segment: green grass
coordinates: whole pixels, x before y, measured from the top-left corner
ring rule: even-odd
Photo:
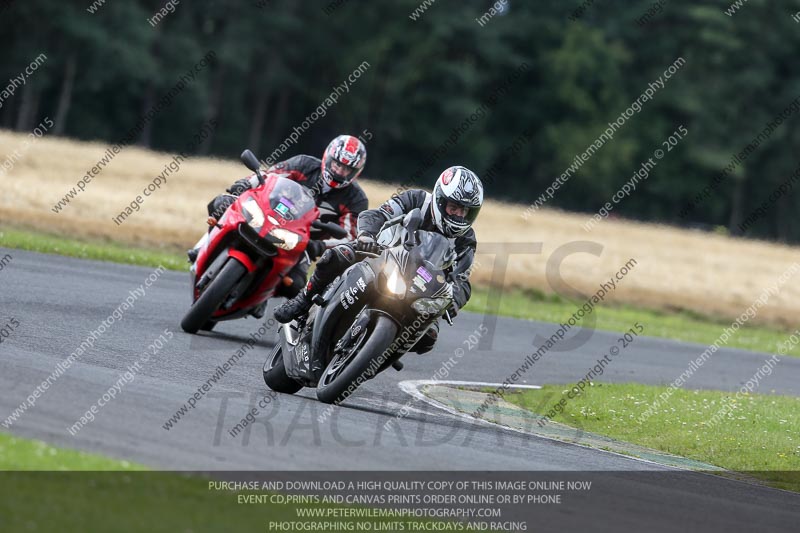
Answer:
[[[296,509],[301,508],[365,508],[324,503],[296,504],[260,503],[256,504],[238,503],[238,494],[276,494],[264,491],[240,492],[209,490],[209,478],[170,472],[147,471],[146,467],[86,453],[56,448],[38,441],[16,438],[0,432],[0,531],[78,532],[97,531],[136,532],[214,532],[225,531],[258,532],[269,531],[269,521],[337,521],[342,522],[369,521],[373,524],[395,522],[406,524],[413,521],[418,524],[432,522],[405,518],[329,518],[321,519],[299,518]]]
[[[639,419],[667,388],[637,384],[616,384],[594,383],[574,399],[567,399],[566,392],[572,385],[545,385],[541,390],[529,390],[507,394],[504,399],[539,415],[549,413],[563,397],[567,401],[562,412],[554,416],[553,420],[590,432],[712,464],[732,471],[749,473],[778,487],[800,489],[798,473],[800,466],[800,398],[774,395],[750,394],[743,397],[728,414],[717,423],[710,422],[726,400],[736,398],[734,393],[677,389],[649,418]]]
[[[140,465],[70,450],[59,449],[37,441],[16,438],[0,433],[0,470],[14,470],[0,472],[0,521],[3,531],[64,531],[68,532],[105,531],[133,532],[154,531],[265,531],[269,520],[296,520],[292,506],[265,505],[261,506],[237,505],[236,493],[208,491],[208,479],[165,472],[153,472]]]
[[[97,240],[80,240],[38,232],[23,230],[4,228],[0,230],[0,246],[10,248],[61,255],[79,258],[129,264],[141,266],[155,267],[160,264],[171,270],[187,271],[189,265],[185,254],[181,255],[174,250],[167,249],[163,250],[139,248],[112,242],[105,242]]]
[[[171,270],[187,271],[188,267],[185,254],[173,249],[152,249],[138,248],[111,242],[76,240],[30,231],[15,229],[2,229],[0,233],[0,246],[81,258],[154,267],[160,264]],[[645,326],[645,335],[699,343],[708,345],[714,342],[731,322],[689,313],[669,313],[638,308],[605,306],[598,308],[578,325],[591,326],[590,317],[594,316],[596,321],[594,328],[609,331],[627,331],[637,321]],[[502,292],[498,315],[557,323],[565,321],[584,303],[554,295],[545,295],[538,291],[514,289]],[[727,347],[766,352],[777,352],[779,344],[786,340],[788,332],[765,327],[747,326],[738,331],[727,343]],[[487,308],[489,291],[487,287],[476,286],[466,310],[483,314]],[[800,357],[800,345],[794,347],[787,355]]]
[[[587,327],[592,325],[591,320],[597,320],[593,327],[599,330],[625,332],[637,321],[645,327],[644,335],[709,345],[717,340],[725,328],[730,327],[731,321],[713,318],[687,312],[667,312],[622,306],[598,306],[577,325]],[[564,323],[583,305],[584,301],[572,300],[556,295],[546,295],[534,290],[513,290],[502,293],[498,315],[556,323]],[[773,353],[777,352],[780,344],[784,343],[791,333],[783,330],[749,325],[739,329],[723,347]],[[484,312],[488,306],[489,288],[475,286],[470,302],[464,309],[475,312]],[[800,344],[792,348],[786,355],[800,357]]]
[[[0,433],[0,471],[18,470],[25,471],[35,470],[46,471],[130,471],[143,470],[144,467],[126,462],[66,449],[60,449],[39,441],[17,438],[5,433]]]

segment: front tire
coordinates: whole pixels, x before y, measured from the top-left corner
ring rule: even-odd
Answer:
[[[319,401],[328,404],[339,404],[349,397],[360,384],[357,379],[365,380],[374,377],[374,373],[367,372],[370,366],[391,344],[397,334],[397,325],[385,315],[378,314],[373,327],[366,327],[354,344],[354,349],[358,353],[344,354],[335,354],[325,370],[317,388],[317,397]]]
[[[279,339],[272,353],[265,363],[263,370],[263,376],[265,384],[271,389],[277,392],[288,394],[293,394],[299,391],[303,387],[287,375],[283,359],[283,353],[281,340]]]
[[[235,286],[248,270],[238,260],[231,258],[191,307],[181,322],[181,327],[185,332],[193,334],[205,326],[213,314],[228,297]]]

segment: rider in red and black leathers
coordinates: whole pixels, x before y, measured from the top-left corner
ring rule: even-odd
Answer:
[[[449,310],[452,317],[467,303],[471,295],[469,277],[477,245],[475,233],[471,226],[479,213],[483,200],[483,186],[477,175],[463,167],[457,166],[446,169],[437,180],[432,194],[422,190],[408,190],[389,199],[377,209],[363,211],[358,218],[358,239],[353,243],[342,244],[326,251],[319,260],[314,273],[302,292],[276,309],[275,317],[279,322],[286,323],[307,313],[311,306],[313,297],[321,293],[336,277],[357,261],[356,253],[360,251],[376,253],[380,250],[377,241],[381,227],[388,220],[418,208],[424,216],[420,229],[438,232],[453,240],[456,259],[450,278],[453,285],[454,306]],[[438,323],[434,323],[411,350],[422,354],[431,350],[438,336]]]
[[[368,207],[367,195],[356,181],[366,162],[366,148],[357,137],[342,135],[333,140],[327,147],[322,160],[309,155],[298,155],[273,165],[267,170],[298,182],[311,190],[321,213],[319,218],[325,222],[335,222],[348,232],[348,237],[336,239],[327,234],[312,230],[312,239],[307,248],[307,257],[303,257],[287,274],[288,280],[280,284],[276,296],[294,297],[305,285],[310,262],[318,258],[329,248],[354,240],[357,235],[357,221],[359,214]],[[218,217],[240,195],[247,190],[259,186],[258,178],[253,175],[236,181],[227,191],[231,194],[218,196],[208,205],[209,215]]]

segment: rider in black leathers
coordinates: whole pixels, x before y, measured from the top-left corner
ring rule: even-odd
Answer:
[[[467,303],[472,292],[469,278],[477,243],[472,225],[480,210],[483,200],[483,186],[477,175],[464,167],[456,166],[447,169],[439,176],[432,194],[422,190],[408,190],[391,198],[377,209],[363,211],[358,218],[358,237],[355,242],[339,245],[326,251],[318,261],[315,271],[304,290],[275,310],[275,317],[279,322],[287,323],[307,313],[311,306],[314,295],[322,293],[332,280],[357,261],[356,252],[361,251],[376,253],[379,249],[377,239],[379,230],[387,220],[419,208],[424,216],[421,230],[436,231],[453,240],[456,257],[454,271],[461,273],[453,278],[454,308],[449,309],[452,317]],[[438,324],[434,323],[411,351],[423,353],[431,350],[438,336]]]

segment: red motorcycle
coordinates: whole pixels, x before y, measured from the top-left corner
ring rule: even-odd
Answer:
[[[337,238],[346,237],[346,231],[336,224],[319,222],[319,211],[310,190],[291,180],[276,174],[262,173],[258,160],[250,150],[245,150],[239,159],[259,178],[260,186],[242,193],[218,220],[209,217],[210,232],[206,244],[201,247],[191,271],[193,304],[181,322],[182,329],[190,334],[201,330],[211,331],[219,321],[236,319],[251,314],[259,318],[263,315],[265,305],[289,271],[301,258],[308,244],[312,227]]]

